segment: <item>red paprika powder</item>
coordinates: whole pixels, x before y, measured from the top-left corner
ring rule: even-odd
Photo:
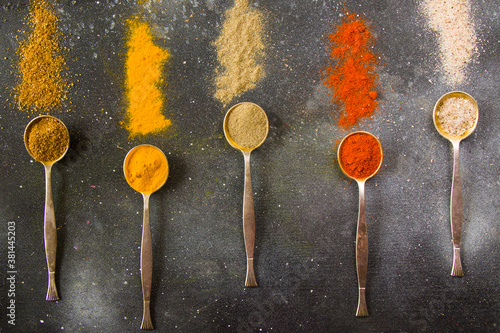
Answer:
[[[382,159],[382,151],[376,138],[371,134],[363,132],[356,132],[346,137],[339,148],[339,162],[342,168],[347,175],[353,178],[360,179],[364,179],[374,174],[378,169]]]
[[[373,41],[373,35],[365,21],[361,18],[357,18],[350,14],[339,25],[335,26],[333,32],[329,34],[328,39],[330,54],[330,64],[326,69],[327,78],[323,83],[333,91],[333,99],[343,107],[338,123],[343,129],[347,129],[356,124],[361,118],[369,116],[373,113],[377,105],[376,99],[378,94],[374,90],[375,83],[378,78],[375,68],[377,61],[374,52],[369,48]]]

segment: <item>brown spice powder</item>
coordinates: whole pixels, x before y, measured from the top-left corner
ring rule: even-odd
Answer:
[[[29,18],[32,31],[27,40],[21,43],[18,53],[20,60],[19,66],[20,78],[20,82],[15,89],[15,97],[20,108],[27,110],[31,109],[38,110],[44,109],[48,111],[61,105],[62,100],[66,98],[67,84],[61,73],[66,67],[64,58],[61,56],[60,35],[58,28],[58,19],[49,3],[43,0],[34,0],[31,2]]]
[[[217,58],[221,68],[217,70],[215,98],[219,100],[225,105],[230,102],[233,98],[255,87],[257,82],[265,76],[265,72],[262,63],[263,58],[265,57],[263,37],[263,15],[259,10],[251,8],[248,0],[236,0],[234,6],[228,10],[225,15],[225,20],[220,34],[215,43],[217,54]]]
[[[230,138],[238,145],[245,148],[254,148],[260,144],[265,138],[267,134],[268,122],[265,112],[259,107],[252,103],[240,103],[228,114],[227,123],[227,128]]]
[[[442,130],[448,134],[454,136],[459,136],[463,134],[468,130],[474,126],[477,116],[476,110],[472,102],[468,98],[452,97],[445,100],[440,106],[437,111],[437,121]]]
[[[60,158],[64,153],[69,143],[69,135],[65,126],[57,119],[50,117],[42,117],[31,124],[28,129],[27,137],[28,149],[30,153],[37,161],[44,162],[51,162]]]

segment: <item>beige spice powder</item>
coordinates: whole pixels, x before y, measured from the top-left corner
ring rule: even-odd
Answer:
[[[216,89],[214,97],[220,101],[225,105],[230,102],[233,98],[255,87],[257,82],[265,76],[265,71],[262,64],[265,54],[265,46],[263,40],[263,14],[258,10],[250,7],[248,0],[235,0],[234,6],[226,11],[225,18],[221,32],[215,43],[217,54],[217,59],[220,65],[217,70],[215,79]]]
[[[452,97],[445,100],[439,107],[437,111],[437,121],[442,130],[448,134],[454,136],[459,136],[463,134],[468,130],[474,126],[477,118],[477,112],[473,103],[468,98]]]
[[[452,86],[464,83],[467,77],[467,67],[472,61],[474,55],[477,51],[477,39],[474,25],[472,21],[471,8],[471,3],[467,0],[423,0],[421,9],[428,19],[428,26],[437,33],[440,56],[447,83]]]
[[[265,138],[267,134],[268,122],[265,112],[259,107],[252,103],[241,103],[231,110],[227,119],[227,130],[230,138],[238,145],[245,148],[254,148],[260,144]]]

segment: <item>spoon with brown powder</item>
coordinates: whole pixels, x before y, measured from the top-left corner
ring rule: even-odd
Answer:
[[[245,164],[244,189],[243,210],[243,224],[244,238],[247,260],[247,271],[245,285],[247,287],[257,287],[257,282],[255,276],[253,260],[254,260],[255,230],[255,215],[251,180],[250,163],[250,156],[252,151],[262,145],[268,135],[269,125],[267,115],[261,107],[253,103],[248,102],[244,102],[235,105],[227,112],[224,121],[224,133],[227,140],[232,147],[239,150],[243,153]]]
[[[450,212],[452,239],[454,252],[451,276],[463,276],[463,272],[460,255],[460,249],[463,214],[463,208],[459,156],[459,146],[460,142],[471,134],[475,130],[478,119],[478,108],[477,103],[473,97],[464,92],[455,91],[443,95],[436,103],[433,112],[433,119],[435,127],[440,134],[451,142],[453,146],[454,156],[454,162],[451,195]]]
[[[44,165],[45,173],[45,202],[44,225],[44,236],[46,257],[48,272],[48,287],[46,300],[59,300],[55,280],[56,253],[57,245],[57,236],[54,207],[51,182],[51,169],[53,164],[61,159],[67,152],[69,145],[69,133],[65,125],[58,119],[51,116],[45,115],[34,118],[26,127],[24,134],[24,141],[27,151],[36,161],[40,162]]]

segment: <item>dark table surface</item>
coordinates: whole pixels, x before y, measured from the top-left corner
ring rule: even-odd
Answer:
[[[267,17],[267,76],[254,88],[225,106],[213,98],[216,54],[212,44],[220,32],[224,12],[232,1],[155,1],[146,12],[160,44],[172,54],[166,68],[165,113],[174,125],[165,133],[129,140],[127,131],[119,124],[125,117],[124,81],[125,21],[138,10],[135,1],[58,1],[57,6],[72,86],[64,108],[51,112],[68,126],[72,142],[67,156],[53,167],[53,187],[58,231],[57,282],[61,301],[45,302],[47,277],[43,240],[44,175],[42,165],[32,160],[23,146],[23,129],[36,114],[19,111],[12,99],[12,90],[17,81],[16,54],[20,39],[27,38],[27,1],[4,1],[0,7],[0,187],[1,329],[6,332],[138,332],[143,312],[139,265],[143,199],[123,179],[122,162],[128,150],[139,143],[155,144],[167,153],[171,173],[165,186],[150,198],[154,257],[152,315],[156,330],[172,332],[438,332],[498,331],[500,323],[500,199],[500,112],[498,105],[500,78],[500,4],[497,0],[471,1],[479,43],[477,60],[469,67],[469,83],[453,88],[445,84],[441,75],[435,34],[428,29],[415,1],[254,1]],[[367,299],[370,317],[356,319],[357,291],[355,252],[358,188],[340,172],[335,156],[336,144],[347,133],[336,125],[337,108],[322,83],[322,72],[328,59],[324,38],[346,9],[366,16],[376,36],[375,49],[379,56],[379,107],[375,115],[351,130],[367,130],[378,136],[384,147],[383,167],[366,185],[369,255]],[[449,215],[452,155],[451,145],[434,130],[431,115],[434,104],[442,94],[457,89],[470,93],[478,101],[480,116],[477,130],[461,144],[461,163],[464,205],[463,251],[464,278],[451,277],[452,248]],[[257,288],[244,288],[246,266],[242,232],[243,156],[226,143],[221,125],[227,108],[238,101],[252,101],[262,106],[271,120],[268,140],[252,154],[252,174],[257,225],[256,258]],[[15,297],[8,297],[7,236],[9,222],[15,226]],[[11,299],[15,300],[16,326],[7,324],[6,309]]]

